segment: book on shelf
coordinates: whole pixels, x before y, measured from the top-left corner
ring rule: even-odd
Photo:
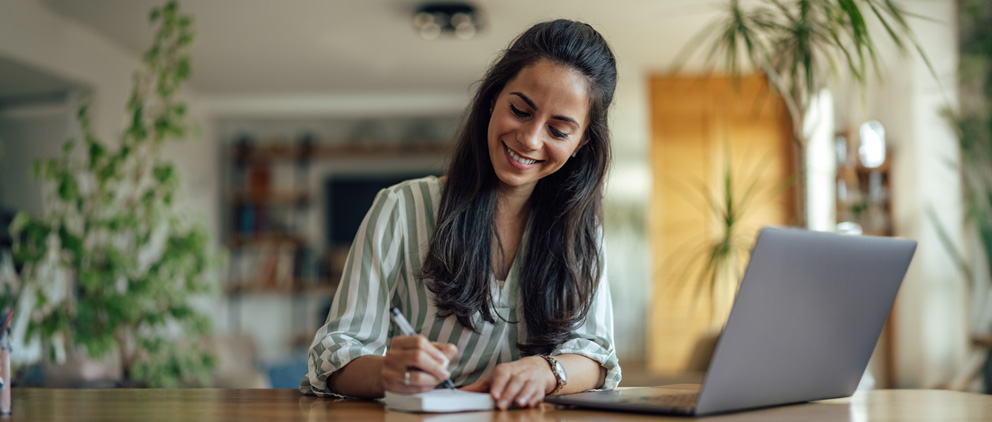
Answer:
[[[291,245],[280,245],[274,253],[275,265],[274,283],[277,288],[292,288],[294,280],[295,254]]]
[[[238,234],[251,234],[255,232],[256,226],[256,206],[249,204],[243,204],[238,206],[236,215],[237,219],[236,224]]]
[[[250,164],[247,169],[248,175],[247,180],[248,184],[246,187],[247,191],[252,192],[264,192],[270,189],[271,183],[271,170],[268,165],[262,164]]]

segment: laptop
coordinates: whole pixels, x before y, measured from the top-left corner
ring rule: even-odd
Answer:
[[[914,240],[863,236],[851,236],[801,230],[766,227],[759,233],[729,318],[718,341],[702,385],[697,387],[640,387],[548,397],[544,401],[561,405],[622,411],[698,416],[850,396],[858,386],[916,248]]]

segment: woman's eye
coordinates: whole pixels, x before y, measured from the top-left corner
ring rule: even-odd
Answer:
[[[551,132],[554,137],[563,139],[567,139],[569,136],[569,134],[562,132],[551,126],[549,126]]]
[[[510,108],[512,113],[517,116],[520,117],[526,117],[529,115],[528,114],[521,110],[517,109],[514,105],[510,104]]]

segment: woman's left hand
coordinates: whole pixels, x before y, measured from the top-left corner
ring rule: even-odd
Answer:
[[[547,392],[552,391],[558,383],[549,365],[541,356],[528,356],[512,362],[497,365],[490,374],[471,384],[462,388],[466,391],[481,392],[489,392],[501,410],[507,409],[512,404],[522,407],[535,407],[541,404]]]

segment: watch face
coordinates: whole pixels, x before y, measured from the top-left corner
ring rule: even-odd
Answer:
[[[560,362],[556,361],[556,363],[555,367],[557,373],[561,379],[563,385],[565,384],[567,380],[567,376],[564,367]]]

